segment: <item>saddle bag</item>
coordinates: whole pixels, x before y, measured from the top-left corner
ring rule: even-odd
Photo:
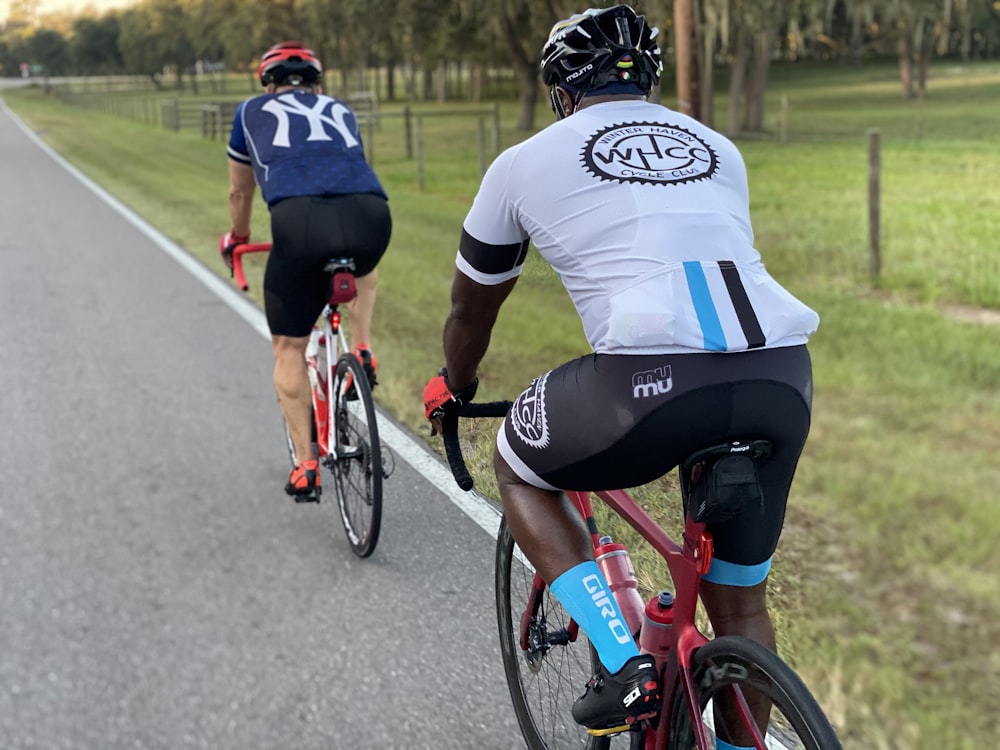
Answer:
[[[764,508],[762,491],[760,487],[756,463],[749,455],[734,455],[721,457],[709,466],[707,472],[702,471],[699,476],[692,476],[690,512],[695,521],[707,523],[719,523],[732,519],[754,504],[758,504],[762,513]]]

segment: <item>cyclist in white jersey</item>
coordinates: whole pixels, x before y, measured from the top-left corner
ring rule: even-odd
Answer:
[[[541,68],[558,121],[500,155],[488,170],[463,225],[444,337],[445,369],[425,387],[425,413],[437,427],[450,408],[475,396],[478,369],[499,310],[517,281],[531,241],[560,277],[578,312],[593,352],[539,377],[519,396],[499,432],[494,462],[507,521],[519,546],[596,647],[602,666],[573,708],[576,721],[596,731],[619,727],[655,711],[661,695],[651,659],[639,655],[635,641],[619,642],[594,604],[593,580],[606,584],[593,559],[590,537],[561,490],[594,490],[633,487],[663,476],[696,449],[751,435],[770,438],[774,453],[759,469],[764,501],[728,521],[709,524],[716,542],[716,559],[704,580],[703,599],[717,635],[743,634],[773,649],[776,642],[765,599],[767,575],[782,525],[789,487],[809,428],[812,389],[811,366],[805,343],[818,326],[818,316],[767,274],[753,242],[745,165],[735,145],[698,121],[646,100],[662,69],[655,31],[627,5],[578,14],[555,25],[543,50]]]
[[[355,113],[343,102],[321,93],[322,65],[314,53],[296,41],[277,44],[263,55],[257,73],[266,93],[243,102],[236,111],[227,150],[229,156],[231,230],[220,239],[220,252],[231,269],[233,247],[248,242],[254,193],[258,185],[270,212],[272,244],[263,281],[265,313],[272,339],[275,361],[274,384],[299,463],[292,471],[285,489],[289,495],[311,495],[320,484],[320,473],[312,445],[310,386],[305,364],[305,351],[313,325],[327,300],[330,275],[325,269],[331,258],[352,257],[358,295],[348,306],[354,351],[374,384],[377,364],[370,347],[371,323],[376,300],[377,266],[390,240],[391,220],[385,192],[365,157]]]

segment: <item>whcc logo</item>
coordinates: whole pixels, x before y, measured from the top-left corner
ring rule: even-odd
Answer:
[[[671,369],[668,365],[651,370],[636,373],[632,375],[633,398],[648,398],[668,393],[672,388],[672,378]]]
[[[616,125],[602,130],[590,138],[582,153],[582,160],[589,171],[603,180],[651,184],[672,185],[693,182],[711,178],[718,170],[718,157],[710,145],[699,137],[683,128],[666,124],[646,123]]]
[[[511,410],[511,424],[518,437],[529,446],[536,448],[543,448],[549,444],[549,437],[545,407],[545,386],[548,377],[547,373],[541,377],[536,379],[527,390],[519,396]]]

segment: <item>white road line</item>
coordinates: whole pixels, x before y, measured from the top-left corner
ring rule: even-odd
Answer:
[[[230,285],[182,248],[165,236],[57,153],[31,130],[0,99],[0,108],[37,146],[134,226],[231,308],[263,337],[270,341],[270,334],[263,311],[234,287]],[[449,500],[495,539],[498,533],[500,513],[496,507],[476,492],[463,492],[456,484],[448,468],[426,448],[419,444],[399,428],[383,411],[378,430],[384,443],[389,446],[394,455],[401,457],[415,470],[447,496]]]

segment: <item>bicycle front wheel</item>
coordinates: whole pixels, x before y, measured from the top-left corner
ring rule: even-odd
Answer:
[[[354,553],[363,558],[372,554],[378,541],[382,512],[382,491],[383,469],[375,408],[367,376],[360,362],[351,353],[340,356],[335,370],[331,391],[334,397],[330,442],[330,454],[323,459],[332,476],[342,523]]]
[[[716,639],[695,651],[692,667],[697,700],[709,737],[719,737],[735,745],[753,746],[750,711],[767,716],[766,746],[772,750],[840,750],[841,746],[834,731],[818,703],[795,672],[772,651],[744,637],[727,636]],[[678,689],[672,709],[667,746],[674,750],[692,750],[695,746],[690,715],[685,704],[683,691]]]
[[[593,737],[572,719],[571,710],[573,702],[581,695],[597,664],[596,653],[581,630],[572,641],[569,627],[571,619],[547,587],[537,596],[533,596],[534,572],[520,553],[506,523],[502,518],[498,536],[495,571],[496,600],[501,651],[507,683],[521,731],[529,750],[556,750],[571,749],[604,750],[630,747],[628,733],[614,737]],[[527,611],[526,648],[522,641],[522,625]]]

